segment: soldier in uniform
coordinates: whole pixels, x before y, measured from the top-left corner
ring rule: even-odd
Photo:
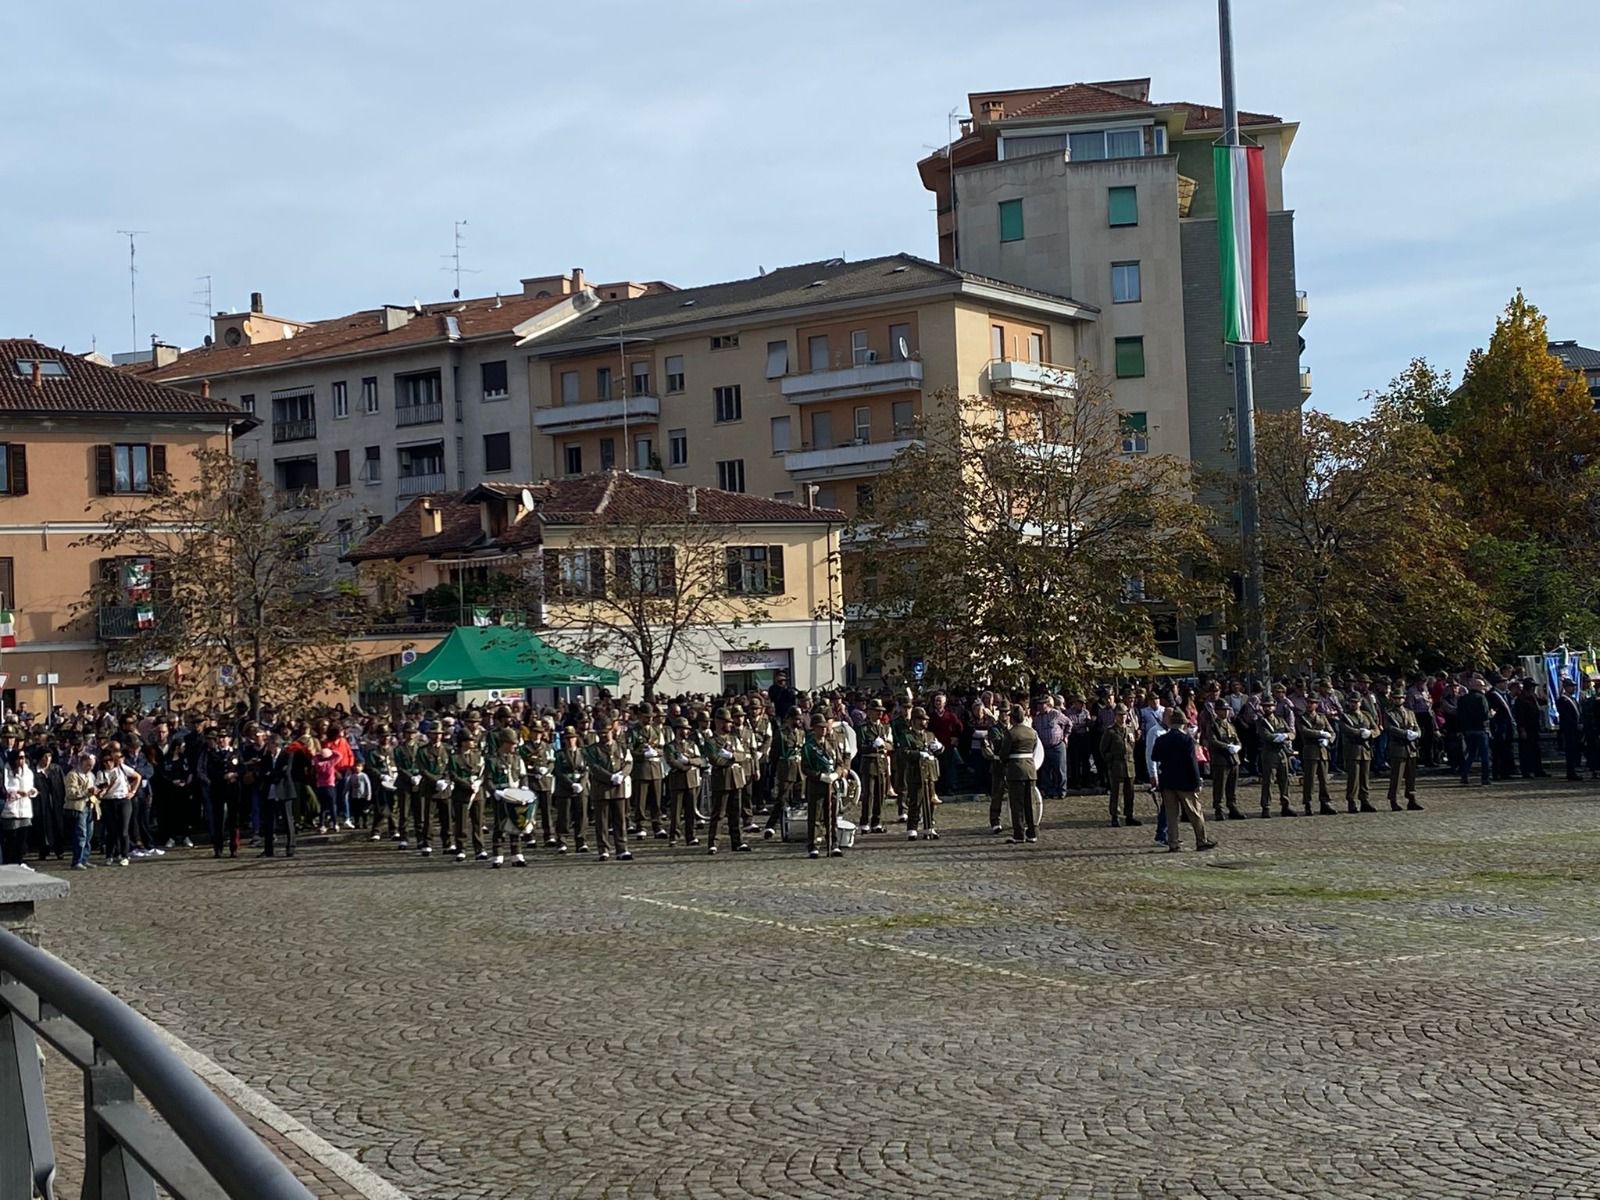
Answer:
[[[536,794],[539,826],[544,847],[555,847],[559,842],[553,831],[553,808],[555,789],[555,753],[550,741],[550,729],[548,720],[535,722],[530,728],[528,738],[517,748],[528,778],[528,785]]]
[[[667,835],[662,822],[662,790],[665,772],[662,754],[667,740],[661,710],[647,701],[639,706],[639,723],[632,733],[631,748],[633,759],[633,794],[630,807],[631,834],[643,837],[644,817],[649,818],[652,837],[666,839]]]
[[[743,779],[739,792],[739,817],[744,833],[755,832],[760,828],[754,823],[754,792],[759,769],[756,737],[749,724],[743,708],[735,704],[730,712],[731,732],[736,744],[736,757],[742,769]]]
[[[742,762],[743,748],[732,730],[729,709],[720,707],[715,714],[716,731],[712,739],[710,752],[712,804],[708,833],[708,854],[716,854],[717,825],[726,817],[732,849],[747,852],[750,848],[743,838],[740,807],[740,800],[747,778]]]
[[[1231,711],[1225,699],[1218,697],[1212,704],[1212,714],[1207,726],[1207,742],[1210,753],[1212,780],[1214,819],[1224,820],[1224,802],[1227,819],[1241,819],[1243,815],[1237,808],[1237,789],[1242,741],[1239,733],[1232,719]]]
[[[514,852],[512,862],[514,866],[523,867],[527,863],[520,849],[524,826],[528,818],[527,803],[503,795],[503,788],[525,788],[527,784],[526,766],[518,752],[516,731],[507,725],[495,732],[495,751],[484,766],[487,789],[493,799],[492,809],[494,818],[492,837],[493,850],[492,867],[499,868],[503,865],[502,838],[506,839]]]
[[[999,752],[1002,756],[1012,828],[1008,843],[1036,843],[1038,834],[1032,797],[1037,781],[1037,770],[1034,760],[1034,751],[1039,742],[1038,735],[1027,718],[1027,713],[1022,705],[1012,705],[1010,712],[1010,726],[1001,737]]]
[[[607,861],[610,857],[609,833],[614,841],[619,862],[633,859],[627,843],[626,783],[630,772],[630,754],[621,742],[615,719],[603,718],[598,723],[598,735],[585,751],[594,803],[593,821],[599,861]]]
[[[1108,804],[1111,827],[1118,827],[1118,801],[1120,796],[1123,814],[1127,825],[1138,826],[1142,823],[1134,816],[1135,745],[1137,740],[1137,731],[1127,704],[1119,702],[1114,709],[1111,723],[1102,736],[1099,751],[1108,784]]]
[[[468,714],[466,728],[450,761],[450,771],[453,826],[452,841],[457,863],[466,861],[466,846],[469,833],[476,861],[488,861],[489,857],[482,838],[483,797],[486,759],[483,742],[481,715],[474,711]]]
[[[1416,798],[1416,778],[1421,730],[1416,713],[1407,706],[1403,684],[1397,682],[1391,686],[1385,720],[1390,771],[1388,797],[1392,811],[1403,811],[1397,799],[1403,782],[1407,810],[1420,811],[1422,807]]]
[[[906,779],[908,790],[906,798],[908,840],[916,840],[920,834],[936,841],[940,837],[934,826],[934,808],[935,786],[939,777],[941,745],[928,729],[927,711],[919,706],[911,710],[910,726],[904,739],[907,756]]]
[[[421,822],[418,827],[419,851],[422,856],[432,856],[431,820],[437,818],[440,840],[448,852],[456,852],[450,844],[450,777],[451,751],[444,743],[444,730],[440,724],[434,724],[429,731],[426,744],[417,751],[415,759],[418,782],[416,786],[422,798]]]
[[[907,798],[911,790],[910,771],[914,754],[910,748],[908,737],[911,729],[909,716],[913,708],[911,689],[907,688],[898,700],[890,722],[891,736],[891,782],[895,792],[897,811],[896,823],[905,823],[907,819]]]
[[[1369,708],[1364,695],[1344,707],[1340,721],[1340,729],[1346,773],[1347,812],[1376,812],[1369,802],[1371,766],[1374,742],[1379,732],[1378,722]]]
[[[571,848],[580,854],[586,850],[584,831],[589,789],[587,764],[576,726],[568,723],[563,728],[560,748],[556,751],[554,768],[556,784],[555,788],[557,853],[565,854],[569,851],[568,839],[572,842]]]
[[[1281,708],[1287,690],[1280,684],[1273,686],[1273,703],[1263,706],[1261,715],[1257,721],[1258,740],[1260,745],[1261,779],[1260,806],[1263,819],[1272,816],[1270,806],[1274,786],[1278,795],[1280,816],[1291,817],[1295,814],[1288,801],[1289,771],[1293,731]]]
[[[415,722],[407,721],[400,726],[400,735],[393,752],[393,760],[397,774],[398,850],[408,850],[407,833],[408,822],[413,833],[420,838],[422,825],[422,811],[420,777],[416,765],[416,758],[420,746]]]
[[[858,770],[861,783],[861,806],[859,828],[862,832],[883,833],[882,810],[889,775],[890,733],[883,723],[884,705],[876,697],[866,706],[866,718],[857,730]]]
[[[685,846],[698,846],[696,808],[702,773],[708,765],[687,719],[678,716],[673,723],[674,738],[665,748],[665,758],[668,770],[666,779],[668,806],[668,845],[677,845],[681,819]]]
[[[803,792],[803,748],[806,736],[802,710],[797,706],[790,710],[786,720],[779,725],[776,733],[772,782],[772,799],[767,821],[763,831],[764,838],[770,839],[782,830],[783,814],[787,808],[796,805]]]
[[[824,848],[832,856],[842,856],[843,850],[837,844],[837,798],[836,785],[841,771],[837,745],[830,734],[828,719],[822,712],[814,712],[811,718],[811,727],[803,742],[802,765],[807,806],[807,834],[808,856],[814,859],[820,857]]]
[[[389,732],[387,726],[380,724],[373,729],[379,744],[366,751],[366,766],[376,783],[371,841],[383,841],[385,824],[389,838],[398,837],[396,816],[399,774],[395,759],[396,738]],[[404,828],[403,809],[399,814],[398,830]]]
[[[769,810],[769,817],[775,809],[773,802],[773,753],[777,731],[771,704],[756,693],[751,700],[750,730],[755,746],[755,767],[752,788],[757,801],[757,811],[764,806]],[[767,829],[773,827],[769,818]]]
[[[1318,793],[1320,815],[1335,815],[1328,783],[1330,747],[1337,735],[1329,718],[1318,699],[1310,698],[1300,723],[1300,745],[1303,807],[1304,813],[1310,816],[1313,791]]]
[[[1008,790],[1006,771],[1005,742],[1006,726],[998,719],[978,736],[977,745],[980,757],[988,765],[990,802],[989,819],[991,833],[997,835],[1003,831],[1001,821]]]

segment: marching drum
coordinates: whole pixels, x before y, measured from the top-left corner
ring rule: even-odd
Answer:
[[[1031,793],[1034,819],[1036,828],[1042,818],[1043,810],[1042,795],[1036,780],[1031,788]],[[1043,766],[1045,754],[1042,741],[1036,740],[1033,751],[1033,762],[1037,773]]]

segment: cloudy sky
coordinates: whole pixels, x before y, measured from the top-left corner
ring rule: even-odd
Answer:
[[[947,113],[974,90],[1151,75],[1155,97],[1219,102],[1212,0],[1068,0],[996,10],[956,0],[588,0],[583,5],[491,0],[285,0],[247,5],[90,1],[8,6],[0,154],[10,169],[0,200],[8,251],[0,296],[0,331],[103,352],[131,349],[125,228],[147,231],[139,238],[139,335],[194,345],[206,331],[202,275],[211,275],[215,308],[238,308],[259,290],[274,314],[315,319],[378,303],[447,298],[453,221],[466,219],[464,294],[516,290],[519,277],[583,266],[593,278],[662,278],[688,286],[821,257],[935,252],[931,204],[913,164],[947,133]],[[1419,353],[1456,372],[1519,285],[1549,316],[1552,335],[1600,344],[1596,294],[1600,143],[1589,122],[1600,101],[1600,5],[1591,0],[1527,0],[1509,22],[1503,0],[1234,0],[1241,105],[1302,123],[1286,171],[1286,196],[1297,214],[1299,280],[1313,304],[1304,362],[1316,372],[1316,406],[1347,414]]]

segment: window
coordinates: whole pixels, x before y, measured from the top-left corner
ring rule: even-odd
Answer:
[[[363,467],[361,476],[365,483],[371,484],[381,482],[382,476],[381,453],[381,447],[376,445],[365,446]]]
[[[362,381],[362,396],[364,411],[368,414],[379,413],[378,381],[377,377],[365,377]]]
[[[915,420],[913,402],[908,400],[893,402],[891,409],[894,436],[898,439],[909,437],[913,434]]]
[[[685,384],[684,359],[682,355],[666,356],[665,362],[666,380],[666,392],[671,393],[679,393],[684,390]]]
[[[573,598],[603,597],[606,593],[605,553],[599,549],[574,549],[570,550],[545,550],[543,556],[546,592],[555,596]]]
[[[742,420],[741,384],[714,388],[715,422],[722,423]]]
[[[739,344],[739,334],[728,334],[726,335],[713,335],[710,340],[710,347],[713,351],[737,348]]]
[[[338,552],[342,555],[349,552],[355,542],[354,527],[354,522],[352,518],[340,518],[337,523],[337,540]]]
[[[612,398],[612,371],[610,367],[601,367],[596,369],[596,393],[597,399],[604,401]]]
[[[240,396],[239,404],[242,411],[247,414],[254,415],[255,411],[255,395],[251,392]]]
[[[631,395],[638,396],[647,396],[651,394],[650,377],[650,364],[647,360],[631,363],[630,370],[630,381]]]
[[[455,440],[455,457],[458,480],[456,485],[461,488],[465,488],[466,466],[466,457],[465,438],[459,435]]]
[[[1145,364],[1144,341],[1142,336],[1136,337],[1115,338],[1115,373],[1117,378],[1136,378],[1145,376]]]
[[[1121,416],[1122,452],[1126,454],[1141,454],[1148,452],[1148,425],[1147,414],[1143,412],[1128,412]]]
[[[780,544],[767,546],[730,546],[725,548],[726,583],[729,593],[747,595],[779,595],[784,590],[783,548]]]
[[[788,373],[788,344],[786,340],[767,343],[767,362],[766,377],[770,379],[782,377]]]
[[[836,499],[835,488],[831,485],[816,487],[813,500],[816,507],[832,509],[836,507]]]
[[[661,466],[654,452],[653,445],[653,439],[649,437],[637,437],[634,442],[634,460],[633,464],[636,469],[660,470]]]
[[[294,492],[318,489],[317,460],[315,456],[275,460],[275,483],[278,490],[284,492]]]
[[[676,589],[675,566],[675,552],[672,547],[644,547],[616,548],[613,553],[613,568],[617,591],[629,594],[648,596],[672,595]]]
[[[483,436],[484,470],[487,473],[511,471],[511,449],[509,432],[490,433]]]
[[[834,444],[831,423],[832,412],[825,411],[814,411],[811,415],[811,450],[823,450],[832,448]]]
[[[1031,332],[1028,336],[1027,361],[1031,363],[1041,363],[1044,361],[1043,334],[1036,332]]]
[[[1169,612],[1151,613],[1154,639],[1159,643],[1167,644],[1175,643],[1179,640],[1176,614]]]
[[[26,450],[25,445],[17,443],[0,443],[0,495],[22,496],[28,494],[28,480]]]
[[[315,417],[314,396],[310,391],[300,392],[291,391],[285,394],[272,397],[273,420],[272,441],[276,443],[315,439],[317,435]]]
[[[1132,185],[1108,188],[1108,205],[1109,225],[1113,227],[1128,226],[1136,226],[1138,222],[1137,191]]]
[[[719,489],[731,492],[745,492],[745,472],[743,459],[717,461],[716,467]]]
[[[854,439],[857,444],[866,444],[871,442],[872,426],[870,406],[861,406],[854,409]]]
[[[507,361],[502,360],[482,363],[480,368],[482,397],[486,400],[505,398],[508,394],[508,376]]]
[[[577,371],[564,371],[560,375],[561,393],[560,402],[563,406],[579,404],[579,376]]]
[[[349,416],[348,388],[346,381],[335,381],[331,386],[334,419],[343,419]]]
[[[442,394],[439,371],[433,371],[417,374],[396,376],[396,424],[400,426],[441,422],[443,418]]]
[[[784,490],[773,493],[773,499],[785,502],[794,502],[794,490]]]
[[[351,483],[351,464],[350,451],[346,449],[335,450],[335,487],[349,487]]]
[[[0,607],[13,612],[17,606],[14,582],[15,576],[13,557],[0,557]]]
[[[604,471],[613,469],[616,464],[616,448],[615,437],[604,437],[599,440],[599,459],[600,469]]]
[[[991,357],[996,360],[1005,360],[1005,331],[1003,326],[997,324],[991,326]]]
[[[856,484],[855,493],[856,507],[858,514],[870,514],[873,507],[873,487],[870,483]]]
[[[383,518],[380,514],[370,514],[366,517],[365,524],[365,534],[368,536],[380,529],[384,523]]]
[[[1111,278],[1113,303],[1136,303],[1141,301],[1142,295],[1140,264],[1136,262],[1112,263],[1112,274]]]
[[[785,453],[789,451],[791,446],[791,416],[785,415],[771,419],[771,448],[774,455]]]
[[[685,429],[673,429],[668,431],[669,447],[669,465],[673,467],[681,467],[688,464],[687,433]]]
[[[1141,157],[1145,155],[1145,132],[1143,128],[1123,128],[1125,129],[1097,130],[1071,133],[1068,144],[1071,161],[1096,161],[1111,158]]]
[[[852,365],[862,365],[874,361],[875,357],[869,347],[867,330],[852,330],[851,335]]]
[[[911,352],[911,326],[907,323],[890,324],[889,335],[890,356],[892,360],[904,360],[909,359]]]
[[[564,446],[565,471],[566,475],[581,475],[583,470],[582,463],[582,448],[580,443],[569,443]]]
[[[152,491],[152,478],[166,474],[165,446],[140,444],[117,444],[95,447],[96,475],[99,494],[143,494]]]
[[[830,357],[829,340],[826,335],[810,336],[807,341],[809,370],[815,372],[828,370],[830,366]]]
[[[65,364],[58,360],[38,360],[38,366],[42,377],[52,377],[61,378],[66,377],[68,373]],[[34,359],[20,358],[15,361],[15,372],[18,377],[26,378],[31,377],[35,363]]]
[[[445,455],[443,442],[430,442],[417,445],[400,447],[397,452],[398,476],[401,481],[399,491],[401,495],[416,495],[426,488],[440,488],[444,487]]]
[[[1023,240],[1024,232],[1022,199],[1011,199],[998,203],[999,237],[1002,243]]]

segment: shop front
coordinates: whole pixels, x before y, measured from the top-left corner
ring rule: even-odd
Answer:
[[[722,691],[724,695],[742,694],[769,687],[776,672],[785,671],[793,681],[793,651],[789,649],[767,649],[763,650],[723,650],[721,656]]]

